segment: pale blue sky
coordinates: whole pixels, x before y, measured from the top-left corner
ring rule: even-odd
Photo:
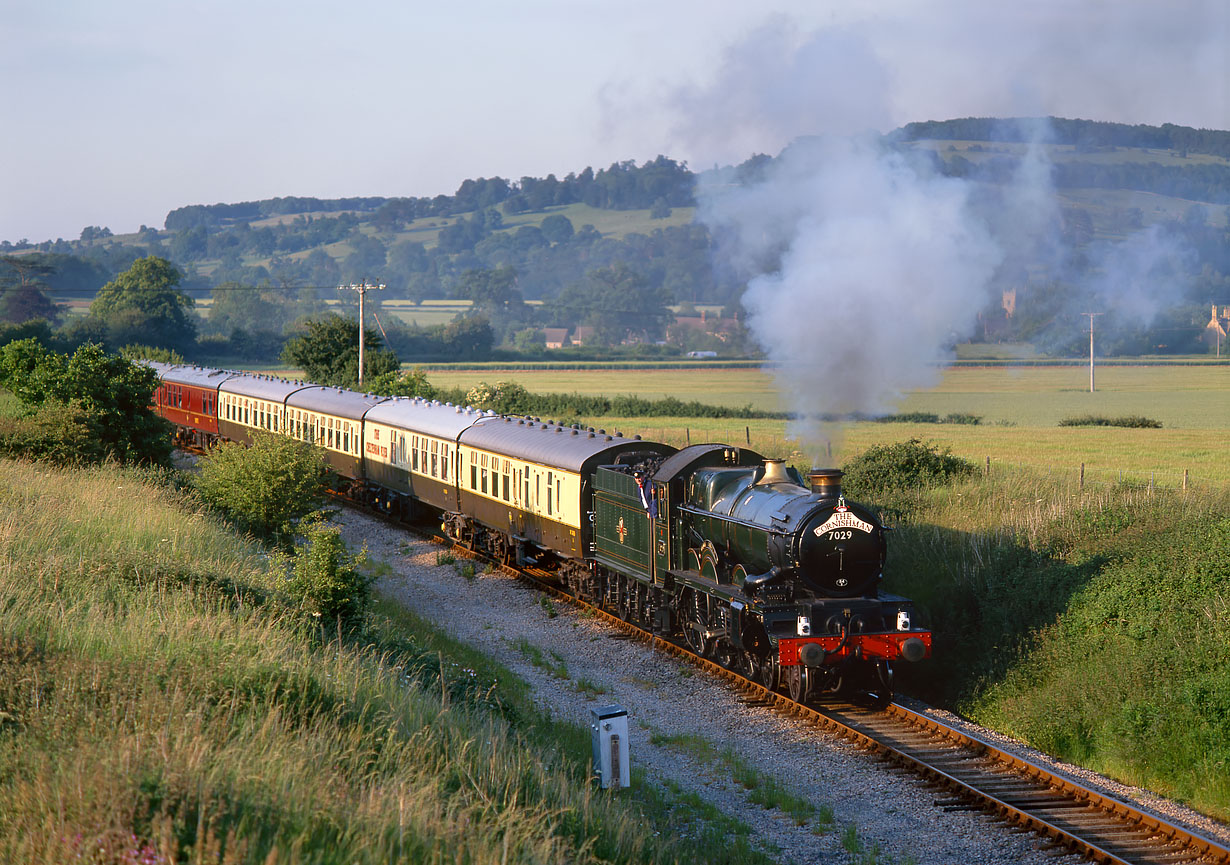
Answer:
[[[1042,0],[1006,3],[983,0],[814,0],[806,2],[520,0],[512,2],[414,2],[283,0],[0,0],[0,71],[5,119],[0,136],[0,240],[76,238],[85,225],[105,225],[118,233],[161,224],[169,210],[186,204],[243,201],[277,196],[430,195],[453,192],[465,177],[560,174],[663,153],[698,167],[741,160],[754,151],[775,153],[795,135],[891,128],[909,121],[976,115],[1050,114],[1104,120],[1230,129],[1230,4],[1222,0]]]

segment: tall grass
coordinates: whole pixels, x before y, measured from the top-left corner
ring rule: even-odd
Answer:
[[[904,673],[910,685],[936,700],[947,701],[981,722],[1016,735],[1053,754],[1189,802],[1224,819],[1230,815],[1230,545],[1230,495],[1225,490],[1181,491],[1126,484],[1082,490],[1029,472],[1013,472],[992,480],[980,478],[943,490],[920,491],[908,518],[892,536],[886,588],[916,598],[937,634],[933,661]]]
[[[340,639],[279,600],[267,557],[152,478],[107,467],[79,473],[51,470],[0,462],[0,861],[19,863],[169,861],[281,863],[693,861],[723,847],[704,827],[686,826],[688,840],[667,830],[671,803],[600,793],[588,782],[586,732],[543,720],[508,673],[428,632],[416,632],[414,619],[386,606],[361,639]]]

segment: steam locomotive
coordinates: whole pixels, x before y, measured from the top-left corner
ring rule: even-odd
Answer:
[[[838,470],[813,470],[808,477],[746,448],[714,443],[675,447],[601,430],[488,412],[417,398],[389,398],[274,377],[151,362],[159,377],[152,408],[175,424],[177,441],[205,449],[221,439],[249,444],[258,431],[287,435],[319,446],[353,498],[401,519],[435,515],[450,538],[500,559],[547,573],[577,595],[665,636],[682,640],[697,652],[803,702],[834,694],[870,695],[879,701],[891,698],[893,662],[922,660],[930,654],[931,633],[914,625],[912,601],[879,591],[886,551],[885,530],[872,512],[843,498]]]

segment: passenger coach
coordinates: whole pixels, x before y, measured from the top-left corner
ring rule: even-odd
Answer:
[[[527,544],[546,549],[580,561],[593,553],[593,523],[591,479],[597,465],[632,464],[648,456],[663,456],[675,450],[667,445],[593,431],[576,426],[551,425],[531,419],[491,416],[480,419],[460,434],[460,513],[505,533],[518,545],[517,556],[525,556]]]

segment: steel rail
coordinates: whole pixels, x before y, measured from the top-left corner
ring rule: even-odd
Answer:
[[[1153,863],[1202,862],[1230,865],[1230,850],[1209,838],[1054,773],[1044,767],[940,721],[924,716],[894,701],[885,710],[872,710],[852,705],[808,706],[767,688],[726,667],[562,590],[549,572],[492,562],[505,574],[516,577],[538,591],[575,606],[635,638],[732,684],[745,704],[762,706],[835,734],[916,774],[957,796],[957,809],[986,811],[1009,825],[1026,828],[1089,860],[1110,865],[1149,865]],[[453,549],[461,556],[490,561],[485,555],[455,544]],[[912,736],[923,740],[909,745],[900,742]],[[962,764],[976,772],[955,770]]]
[[[341,501],[447,547],[457,556],[483,561],[543,593],[582,610],[628,635],[733,685],[744,704],[763,707],[834,734],[949,792],[955,799],[935,801],[947,810],[977,810],[1010,825],[1032,831],[1056,846],[1108,865],[1160,865],[1164,863],[1212,863],[1230,865],[1230,849],[1207,837],[1056,774],[1041,765],[1001,749],[991,743],[894,702],[881,711],[848,704],[813,706],[799,703],[691,650],[563,590],[548,570],[514,567],[444,536],[400,521],[378,510],[339,496]]]

